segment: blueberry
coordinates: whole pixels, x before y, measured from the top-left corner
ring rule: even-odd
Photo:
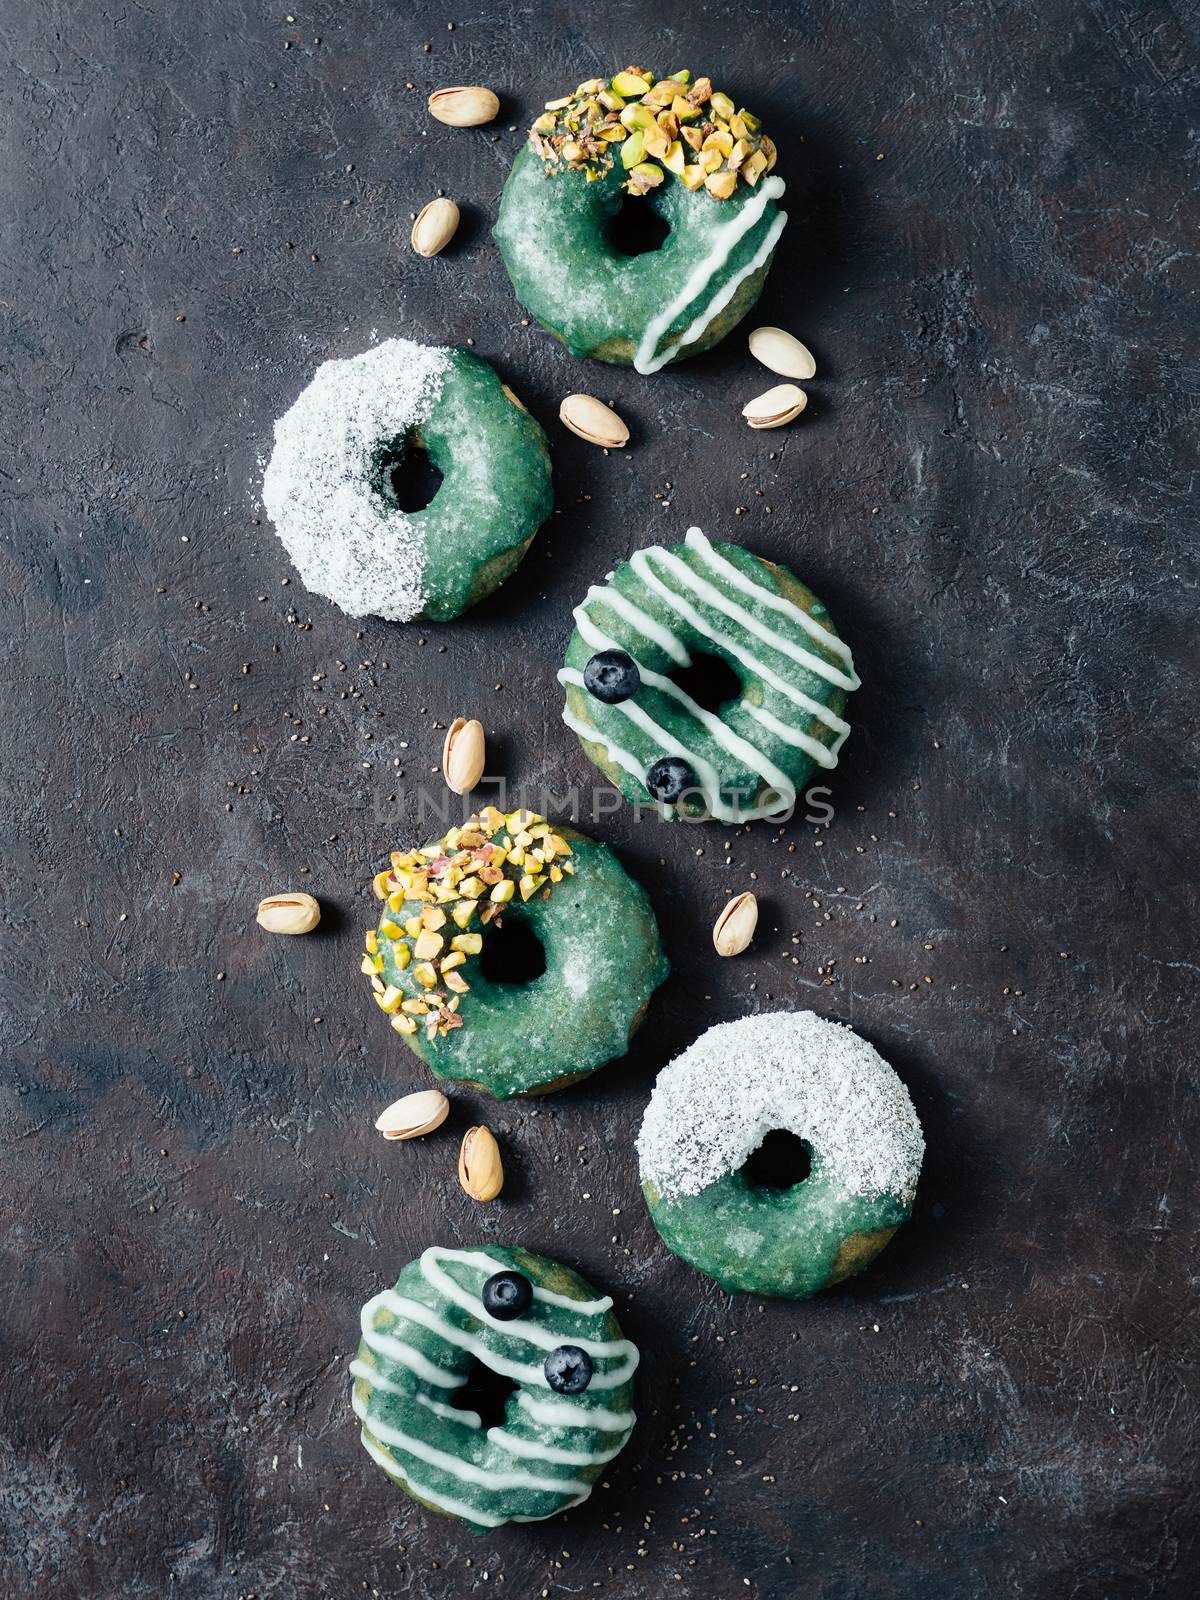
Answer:
[[[665,803],[674,803],[686,790],[698,787],[696,776],[690,765],[680,757],[668,756],[658,760],[648,770],[645,781],[648,789],[655,798]]]
[[[526,1277],[516,1271],[501,1271],[490,1277],[483,1286],[481,1298],[485,1311],[498,1320],[506,1321],[515,1319],[523,1315],[531,1307],[533,1296],[532,1285]]]
[[[583,1348],[565,1343],[550,1352],[544,1363],[544,1373],[551,1389],[562,1394],[575,1394],[583,1392],[588,1386],[593,1374],[593,1363]]]
[[[640,673],[636,662],[624,651],[614,649],[602,651],[592,656],[586,665],[583,675],[585,688],[594,697],[606,704],[616,704],[632,698],[637,693],[641,683]]]

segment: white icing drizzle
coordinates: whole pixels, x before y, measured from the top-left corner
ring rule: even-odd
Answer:
[[[364,1380],[372,1387],[388,1393],[411,1398],[415,1392],[395,1382],[364,1361],[356,1358],[350,1363],[349,1370],[352,1377]]]
[[[734,618],[747,631],[833,685],[850,692],[861,686],[852,666],[848,674],[813,651],[786,638],[697,574],[687,563],[670,550],[660,550],[660,555],[682,581],[711,606]],[[779,596],[772,596],[783,601],[782,607],[793,623],[800,623],[810,637],[825,633],[801,607]],[[693,527],[685,537],[685,544],[702,554],[707,541],[699,528]],[[749,584],[750,592],[762,601],[768,592],[759,585]],[[729,563],[725,563],[733,573],[738,571]]]
[[[698,631],[713,642],[728,650],[750,670],[777,689],[793,702],[837,732],[848,731],[848,724],[826,706],[799,690],[732,638],[717,631],[684,597],[670,587],[651,566],[648,557],[654,553],[665,554],[659,546],[635,552],[630,559],[630,565],[638,576]]]
[[[603,735],[593,727],[577,718],[568,707],[563,707],[562,718],[564,724],[587,742],[597,745],[605,750],[610,760],[622,767],[632,776],[644,785],[645,772],[642,764],[632,754]]]
[[[442,1419],[461,1424],[473,1429],[482,1429],[482,1417],[476,1412],[444,1403],[425,1394],[418,1389],[408,1389],[390,1379],[368,1364],[356,1358],[351,1363],[349,1369],[352,1376],[366,1382],[372,1388],[410,1400],[414,1400]]]
[[[490,1442],[516,1456],[526,1459],[539,1459],[558,1464],[581,1466],[601,1464],[614,1458],[624,1447],[625,1439],[610,1448],[593,1451],[576,1450],[544,1443],[508,1433],[504,1428],[496,1427],[488,1430],[487,1437]]]
[[[441,1419],[463,1425],[474,1430],[481,1430],[483,1426],[482,1417],[474,1411],[445,1404],[417,1391],[413,1396],[416,1401]]]
[[[577,622],[586,614],[583,608],[590,603],[601,603],[606,605],[642,635],[656,643],[682,667],[691,666],[691,655],[681,641],[667,628],[614,588],[591,585],[582,605],[574,611]]]
[[[465,1482],[477,1485],[494,1492],[509,1489],[525,1489],[556,1494],[587,1492],[590,1487],[582,1481],[541,1477],[516,1468],[509,1471],[485,1468],[461,1456],[445,1451],[376,1418],[368,1419],[366,1404],[352,1395],[352,1406],[357,1416],[370,1427],[371,1433],[381,1443],[400,1450]]]
[[[437,1386],[450,1389],[462,1387],[467,1381],[465,1377],[447,1372],[402,1340],[374,1328],[373,1321],[376,1312],[381,1306],[394,1311],[393,1303],[397,1298],[392,1290],[385,1290],[368,1301],[362,1309],[361,1318],[362,1337],[370,1349],[409,1368],[421,1379]]]
[[[757,706],[747,701],[742,701],[740,707],[783,741],[803,749],[820,765],[830,770],[837,765],[837,756],[849,732],[849,726],[837,733],[831,746],[823,745],[804,732],[789,726],[765,708]]]
[[[780,178],[772,176],[762,180],[754,197],[744,204],[736,216],[716,230],[711,249],[693,269],[675,296],[647,323],[634,358],[634,368],[644,376],[655,373],[684,347],[699,338],[712,320],[728,303],[739,284],[765,261],[787,220],[787,214],[781,212],[774,220],[766,240],[750,264],[721,289],[701,314],[688,327],[677,345],[658,353],[657,346],[677,317],[705,291],[717,273],[725,266],[734,247],[759,222],[769,202],[782,196],[786,187]]]
[[[371,1349],[402,1362],[427,1380],[443,1387],[460,1387],[466,1379],[448,1374],[394,1334],[379,1333],[367,1318],[381,1305],[397,1317],[412,1320],[458,1348],[467,1351],[491,1369],[528,1387],[548,1389],[542,1363],[529,1364],[512,1360],[496,1351],[474,1334],[450,1324],[427,1305],[387,1289],[368,1302],[362,1317],[363,1335]],[[603,1341],[571,1336],[569,1340],[522,1320],[495,1324],[508,1337],[523,1339],[542,1349],[551,1350],[566,1342],[575,1343],[599,1360],[617,1358],[619,1363],[608,1370],[594,1372],[589,1387],[592,1391],[620,1387],[636,1369],[640,1357],[636,1347],[629,1340]],[[440,1283],[434,1286],[484,1320],[483,1306],[447,1277],[454,1293],[449,1293]]]
[[[503,1333],[523,1338],[548,1350],[556,1348],[564,1341],[550,1331],[523,1319],[504,1320],[493,1317],[483,1306],[480,1294],[467,1291],[442,1270],[438,1259],[457,1261],[489,1276],[505,1269],[504,1265],[484,1253],[429,1247],[421,1255],[421,1273],[436,1290],[488,1325]],[[578,1301],[533,1285],[533,1297],[589,1318],[605,1313],[613,1307],[610,1296],[591,1301]],[[594,1356],[626,1356],[636,1349],[629,1340],[595,1341],[580,1337],[573,1340]]]
[[[583,739],[597,745],[605,751],[609,760],[620,766],[645,787],[645,770],[642,764],[629,752],[593,727],[577,718],[570,710],[569,706],[564,706],[561,717],[564,724]],[[655,808],[664,820],[672,817],[674,808],[671,804],[656,802]]]
[[[573,614],[578,630],[585,643],[596,651],[621,647],[592,622],[583,605],[574,609]],[[638,664],[640,673],[644,671],[639,660]],[[589,599],[595,591],[594,587],[589,593]]]
[[[672,551],[659,547],[653,547],[644,554],[654,554],[682,584],[689,588],[704,602],[741,626],[747,633],[836,687],[851,691],[859,686],[858,680],[827,662],[814,652],[788,639],[702,578],[681,558]],[[794,607],[799,616],[804,614],[799,607]]]
[[[732,820],[732,810],[720,795],[720,776],[712,764],[653,720],[646,711],[633,700],[625,700],[612,707],[650,737],[668,755],[679,755],[688,761],[696,775],[698,789],[703,797],[706,808],[715,816],[728,820]],[[563,667],[558,674],[559,682],[583,688],[583,675],[575,669]]]
[[[438,1335],[448,1343],[468,1352],[485,1363],[489,1368],[522,1384],[548,1387],[541,1366],[513,1361],[491,1349],[476,1336],[447,1322],[434,1311],[420,1302],[398,1295],[393,1291],[386,1291],[385,1305],[395,1316],[415,1322]]]
[[[780,211],[772,222],[763,241],[749,261],[721,288],[703,312],[685,330],[679,341],[679,349],[684,348],[699,339],[710,324],[732,299],[737,289],[744,280],[752,275],[765,263],[773,250],[788,220],[788,213]]]
[[[565,1399],[546,1399],[522,1391],[517,1394],[517,1403],[537,1421],[560,1427],[588,1428],[593,1427],[606,1431],[628,1432],[634,1425],[636,1418],[634,1411],[615,1411],[608,1407],[576,1405]]]
[[[464,1501],[440,1494],[402,1470],[392,1457],[377,1444],[364,1426],[361,1432],[361,1442],[370,1455],[390,1476],[406,1486],[409,1491],[423,1501],[448,1513],[487,1527],[498,1527],[509,1521],[532,1522],[546,1520],[562,1511],[584,1503],[591,1491],[590,1485],[581,1493],[550,1512],[535,1516],[525,1515],[510,1517],[484,1511]]]
[[[634,700],[626,700],[614,707],[656,742],[665,754],[679,754],[691,765],[707,809],[715,818],[730,822],[748,819],[752,809],[733,804],[722,796],[719,773],[707,759],[659,725]],[[720,719],[705,711],[668,679],[642,668],[642,680],[650,687],[674,689],[683,706],[730,750],[734,741],[745,749],[743,758],[766,782],[766,769],[775,774],[774,782],[779,793],[768,809],[778,811],[792,805],[796,797],[795,788],[782,772],[745,741],[724,726]],[[583,675],[575,669],[564,668],[557,673],[560,683],[584,687]],[[767,814],[762,807],[754,807],[753,815]]]
[[[857,689],[861,683],[854,672],[850,648],[843,640],[786,597],[757,582],[718,552],[698,526],[691,526],[685,536],[685,544],[700,555],[712,568],[728,581],[763,604],[781,612],[794,622],[798,622],[813,639],[846,662]]]
[[[612,1297],[607,1295],[588,1301],[576,1300],[569,1296],[562,1295],[535,1284],[533,1288],[534,1299],[538,1301],[572,1311],[582,1316],[592,1316],[605,1314],[614,1307]],[[482,1260],[487,1260],[491,1271],[504,1270],[501,1265],[486,1257],[481,1257]]]
[[[463,1501],[440,1494],[403,1471],[393,1458],[376,1443],[364,1425],[360,1435],[362,1444],[369,1454],[385,1471],[421,1500],[449,1514],[464,1518],[486,1527],[497,1527],[511,1519],[504,1516],[483,1511]]]

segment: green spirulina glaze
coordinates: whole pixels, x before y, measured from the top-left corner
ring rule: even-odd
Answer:
[[[526,146],[517,155],[503,193],[494,232],[518,301],[576,357],[590,357],[618,365],[632,365],[647,328],[712,252],[721,228],[730,226],[747,207],[759,214],[655,342],[656,352],[677,346],[684,331],[754,260],[781,215],[773,197],[777,183],[768,192],[740,184],[731,199],[717,202],[703,190],[691,191],[673,177],[630,204],[650,206],[671,230],[660,248],[632,257],[620,253],[609,240],[608,229],[627,197],[621,187],[626,175],[619,161],[607,174],[589,184],[582,172],[566,171],[547,176],[540,158]],[[773,252],[736,285],[727,304],[716,309],[703,330],[684,348],[672,348],[669,359],[695,355],[717,344],[756,303],[771,263]]]
[[[368,1301],[361,1313],[362,1342],[351,1368],[353,1409],[361,1424],[363,1446],[399,1487],[433,1511],[462,1518],[478,1533],[511,1521],[541,1520],[580,1502],[627,1440],[635,1421],[632,1409],[636,1348],[623,1338],[609,1296],[601,1296],[577,1273],[547,1258],[489,1242],[473,1249],[429,1249],[403,1269],[395,1286]],[[489,1275],[502,1270],[517,1270],[535,1286],[533,1305],[520,1319],[501,1323],[484,1313],[480,1292]],[[476,1363],[517,1383],[500,1426],[484,1429],[463,1392]],[[589,1386],[577,1395],[558,1394],[548,1387],[543,1369],[547,1354],[561,1343],[587,1348],[595,1369]]]
[[[813,1151],[811,1175],[800,1184],[785,1190],[753,1187],[740,1172],[728,1174],[695,1195],[663,1201],[653,1181],[644,1181],[643,1190],[655,1225],[668,1248],[729,1291],[804,1299],[864,1269],[911,1213],[912,1203],[893,1193],[869,1198],[849,1194],[833,1175],[822,1171],[820,1155]]]
[[[587,754],[629,801],[651,803],[644,775],[658,759],[685,751],[700,782],[676,807],[682,814],[734,823],[788,811],[816,770],[831,770],[849,728],[842,718],[847,692],[859,685],[850,656],[823,604],[786,567],[764,561],[737,545],[709,540],[695,527],[681,545],[643,549],[619,566],[605,586],[593,586],[575,613],[576,624],[559,677],[566,687],[565,721],[578,735]],[[642,684],[632,700],[609,706],[593,697],[579,682],[591,655],[615,646],[637,662]],[[687,660],[715,655],[731,670],[739,686],[734,698],[707,713],[673,679]]]
[[[402,1039],[440,1079],[464,1080],[499,1098],[557,1090],[624,1055],[653,993],[669,972],[650,898],[607,847],[569,827],[554,827],[571,844],[574,875],[553,886],[547,899],[539,893],[525,903],[516,897],[504,907],[502,925],[524,924],[544,947],[545,973],[525,984],[493,982],[483,975],[479,956],[462,970],[472,986],[461,998],[462,1027],[430,1040],[423,1029]],[[414,976],[416,961],[401,969],[396,965],[392,940],[381,936],[378,943],[385,960],[379,976],[414,1000],[427,995]],[[409,900],[398,913],[385,909],[380,921],[403,922],[423,909],[421,901]],[[471,923],[486,942],[504,933]]]
[[[423,423],[406,438],[379,442],[372,468],[382,495],[388,496],[385,468],[396,466],[407,448],[422,448],[443,479],[430,503],[421,510],[404,514],[423,539],[425,553],[423,617],[438,621],[452,620],[490,593],[512,574],[553,505],[550,457],[545,432],[487,363],[466,350],[452,349],[440,393]]]

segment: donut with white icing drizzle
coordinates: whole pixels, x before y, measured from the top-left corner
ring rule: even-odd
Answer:
[[[352,1365],[352,1406],[366,1451],[402,1489],[433,1511],[461,1518],[481,1533],[511,1521],[540,1521],[584,1501],[604,1468],[623,1448],[634,1425],[633,1376],[640,1356],[634,1344],[623,1338],[608,1296],[600,1296],[575,1272],[545,1257],[489,1243],[473,1249],[428,1248],[402,1271],[395,1286],[372,1297],[361,1310],[361,1344]],[[484,1308],[483,1285],[497,1273],[519,1273],[532,1286],[531,1302],[520,1317],[501,1319]],[[591,1377],[581,1392],[556,1392],[546,1373],[547,1357],[562,1346],[576,1347],[590,1357]],[[481,1370],[511,1383],[501,1421],[491,1424],[469,1405],[472,1385]]]
[[[847,694],[859,686],[850,651],[838,635],[824,605],[785,567],[762,560],[737,545],[711,541],[695,526],[680,545],[639,550],[601,585],[593,585],[574,613],[576,625],[559,678],[567,690],[563,720],[579,737],[586,752],[630,801],[656,803],[649,779],[655,763],[674,757],[686,763],[694,781],[662,810],[734,824],[792,812],[814,772],[832,770],[850,729],[842,714]],[[615,703],[604,703],[588,690],[585,669],[594,655],[614,650],[625,653],[637,667],[638,691]],[[707,708],[690,691],[688,673],[703,656],[723,662],[734,691],[726,703]]]
[[[924,1150],[923,1134],[908,1092],[891,1067],[852,1029],[806,1012],[761,1014],[714,1026],[659,1074],[637,1141],[643,1189],[656,1227],[670,1250],[732,1291],[802,1299],[865,1268],[911,1212]],[[760,1172],[751,1161],[768,1136],[783,1130],[806,1147],[811,1171]]]

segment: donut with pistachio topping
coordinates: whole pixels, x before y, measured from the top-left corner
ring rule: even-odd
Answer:
[[[777,206],[785,185],[775,173],[776,148],[757,116],[702,77],[681,70],[666,77],[633,65],[609,78],[590,78],[571,93],[546,102],[505,184],[494,233],[518,299],[572,354],[632,367],[645,374],[712,347],[734,327],[757,301],[788,215]],[[628,202],[647,208],[668,231],[660,247],[632,255],[621,251],[611,232]]]
[[[623,1054],[668,966],[649,899],[608,848],[567,825],[551,824],[535,813],[486,807],[436,841],[414,851],[393,853],[390,865],[372,883],[383,910],[377,928],[368,931],[361,968],[393,1029],[438,1077],[466,1081],[499,1098],[561,1089]]]

